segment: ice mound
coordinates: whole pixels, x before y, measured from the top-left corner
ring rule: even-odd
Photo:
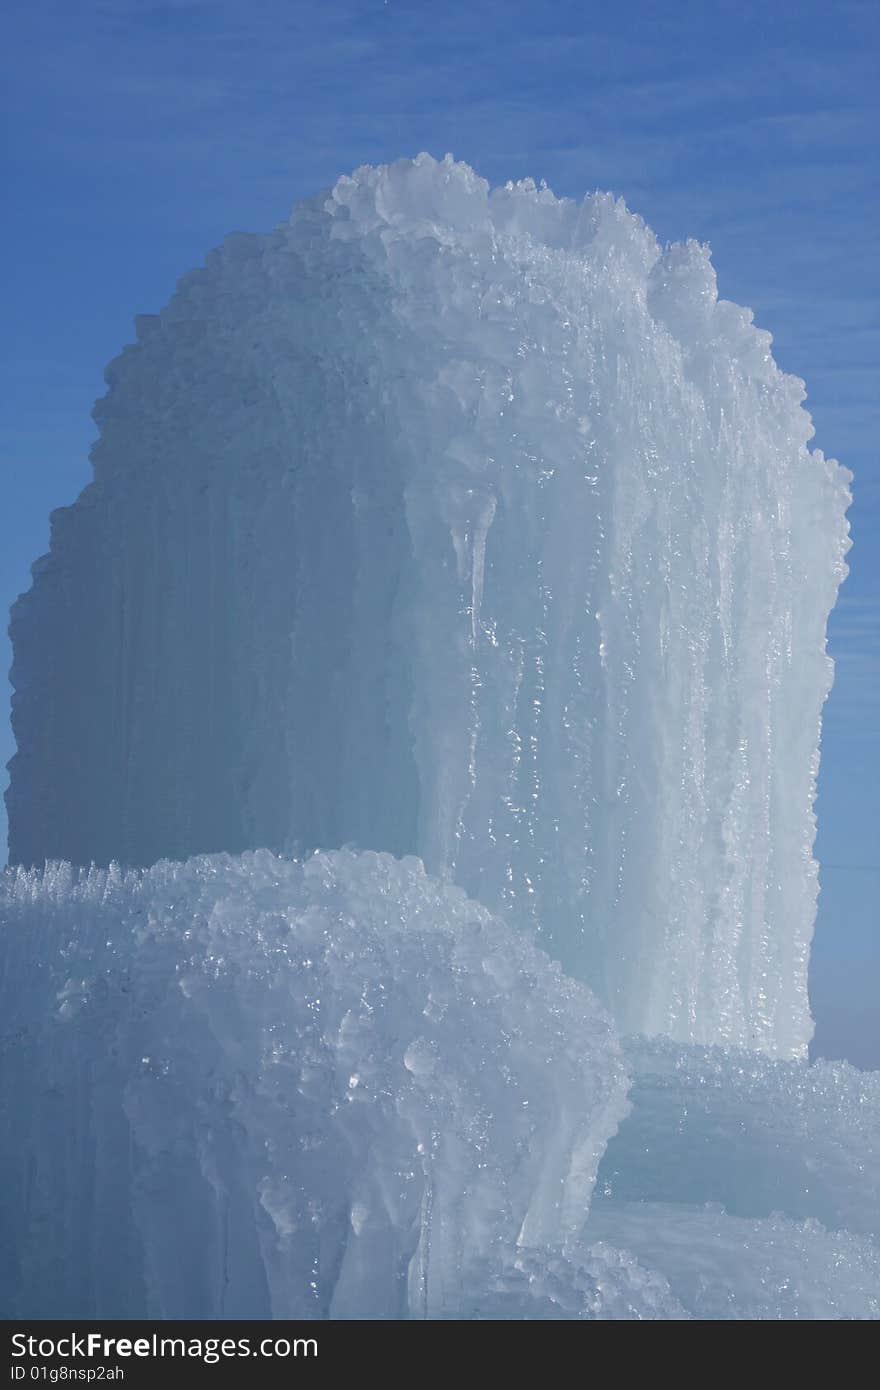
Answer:
[[[572,203],[529,181],[492,190],[465,165],[423,157],[345,177],[270,235],[230,237],[158,315],[138,319],[138,341],[110,367],[91,484],[73,507],[54,514],[52,548],[13,614],[16,754],[9,796],[11,860],[146,864],[207,851],[347,845],[415,855],[515,924],[540,931],[547,949],[606,1000],[623,1030],[802,1056],[811,1032],[805,979],[816,895],[812,813],[820,712],[831,678],[824,625],[845,568],[847,473],[809,448],[802,382],[780,372],[749,311],[719,299],[707,249],[694,243],[663,248],[640,219],[607,194]]]
[[[298,862],[261,852],[160,863],[148,870],[18,869],[0,875],[0,1006],[7,1059],[0,1080],[0,1308],[5,1317],[144,1317],[518,1320],[861,1319],[880,1315],[880,1078],[840,1065],[772,1061],[760,1055],[637,1040],[620,1047],[604,1008],[523,935],[410,859],[340,850]]]
[[[880,1251],[870,1242],[846,1232],[828,1232],[816,1221],[795,1222],[779,1216],[754,1221],[726,1214],[721,1208],[643,1203],[621,1204],[597,1203],[588,1223],[592,1236],[626,1244],[632,1254],[668,1281],[668,1298],[678,1298],[687,1314],[700,1320],[876,1320],[880,1315]]]
[[[9,870],[0,879],[0,1010],[8,1057],[0,1083],[0,1192],[3,1312],[6,1317],[449,1318],[477,1303],[489,1277],[514,1299],[528,1286],[530,1307],[586,1308],[675,1306],[661,1281],[614,1254],[601,1292],[602,1252],[587,1265],[565,1256],[584,1223],[600,1155],[626,1108],[627,1071],[605,1011],[539,950],[465,895],[426,876],[419,861],[341,851],[291,863],[264,851],[236,858],[220,855],[130,872],[50,866],[44,873]]]
[[[228,238],[109,369],[91,486],[53,521],[52,546],[13,613],[16,754],[9,797],[12,870],[0,877],[0,1006],[7,1062],[0,1080],[0,1301],[6,1317],[473,1319],[859,1319],[880,1317],[880,1077],[803,1060],[811,1030],[805,983],[816,896],[813,805],[821,708],[831,680],[824,625],[845,568],[848,473],[810,448],[802,384],[779,371],[749,312],[719,299],[706,247],[666,246],[609,194],[570,203],[529,181],[492,190],[465,165],[423,156],[341,179],[270,235]]]
[[[599,1243],[567,1256],[558,1251],[519,1250],[499,1268],[485,1269],[482,1285],[464,1290],[455,1317],[466,1320],[686,1320],[691,1316],[674,1296],[665,1277],[641,1265],[629,1252]]]
[[[863,1073],[845,1064],[772,1061],[753,1052],[681,1047],[669,1042],[628,1042],[626,1053],[634,1074],[630,1111],[606,1150],[583,1239],[626,1249],[637,1262],[668,1281],[669,1289],[691,1316],[701,1319],[877,1319],[880,1312],[880,1073]]]
[[[602,1160],[600,1188],[616,1201],[719,1204],[732,1216],[765,1218],[779,1212],[795,1222],[815,1221],[832,1231],[843,1229],[880,1240],[880,1072],[864,1073],[845,1063],[771,1061],[753,1052],[681,1047],[661,1041],[627,1044],[627,1058],[633,1071],[632,1109]]]

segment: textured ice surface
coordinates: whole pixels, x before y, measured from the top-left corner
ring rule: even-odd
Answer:
[[[121,873],[59,867],[0,876],[0,1012],[5,1048],[0,1093],[0,1303],[5,1317],[265,1317],[406,1318],[469,1316],[490,1287],[510,1304],[525,1297],[531,1316],[577,1316],[606,1307],[610,1316],[649,1316],[676,1306],[663,1281],[616,1254],[566,1258],[587,1213],[598,1160],[626,1105],[627,1074],[609,1019],[590,994],[525,939],[456,890],[428,879],[418,861],[340,851],[293,864],[264,852]]]
[[[863,1073],[845,1064],[773,1061],[754,1053],[639,1042],[626,1047],[633,1072],[632,1109],[604,1154],[584,1239],[625,1247],[641,1264],[667,1279],[672,1293],[692,1316],[702,1319],[877,1319],[880,1311],[880,1073]]]
[[[678,1047],[666,1042],[628,1044],[627,1055],[635,1077],[631,1093],[632,1111],[610,1143],[600,1170],[600,1191],[617,1201],[718,1204],[733,1216],[766,1218],[778,1212],[796,1222],[817,1221],[832,1231],[843,1229],[880,1240],[880,1072],[864,1073],[845,1063],[772,1061],[754,1053]]]
[[[602,1006],[526,938],[455,889],[428,877],[417,860],[343,850],[295,863],[262,851],[131,870],[10,870],[0,878],[0,1005],[4,1059],[0,1088],[0,1311],[6,1317],[276,1317],[492,1320],[874,1319],[880,1316],[880,1078],[840,1065],[773,1061],[757,1054],[641,1041],[620,1046]]]
[[[469,1320],[688,1320],[691,1316],[675,1297],[666,1278],[641,1265],[629,1252],[599,1243],[569,1253],[522,1250],[496,1268],[484,1268],[482,1283],[463,1290],[455,1317]]]
[[[608,1002],[623,1030],[799,1055],[811,1034],[805,979],[816,896],[812,807],[821,706],[831,677],[824,626],[845,566],[847,473],[806,446],[812,432],[800,381],[780,373],[748,311],[719,299],[707,250],[693,242],[664,249],[640,220],[608,194],[567,202],[528,182],[491,191],[467,166],[423,157],[344,178],[269,236],[233,236],[189,277],[160,315],[138,319],[138,340],[109,369],[91,486],[53,521],[52,548],[13,615],[16,753],[9,796],[11,860],[138,863],[214,850],[359,846],[415,855],[520,926],[536,925],[550,951]]]
[[[645,225],[607,194],[567,203],[529,182],[492,191],[466,166],[424,157],[342,179],[271,235],[230,237],[109,369],[92,485],[53,521],[52,548],[13,614],[16,753],[9,796],[11,858],[27,866],[48,857],[154,867],[13,869],[0,879],[0,1303],[6,1316],[544,1319],[857,1319],[880,1317],[880,1077],[801,1059],[810,1033],[805,975],[816,895],[812,811],[821,706],[831,677],[824,623],[845,569],[847,472],[813,452],[801,383],[779,372],[749,312],[719,300],[705,247],[661,248]],[[625,1032],[646,1035],[621,1047],[599,995]]]
[[[828,1232],[816,1221],[795,1222],[778,1215],[759,1221],[728,1215],[719,1207],[699,1208],[681,1205],[596,1203],[588,1226],[597,1239],[625,1243],[630,1252],[668,1282],[668,1289],[690,1316],[703,1320],[876,1320],[880,1315],[880,1251],[873,1243],[846,1232]]]

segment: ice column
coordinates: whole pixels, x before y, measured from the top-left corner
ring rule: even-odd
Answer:
[[[824,626],[845,569],[847,472],[810,448],[802,382],[780,372],[748,311],[718,299],[707,249],[692,242],[663,250],[641,220],[608,194],[572,203],[528,182],[492,190],[465,165],[423,157],[345,177],[271,234],[227,239],[109,369],[92,482],[73,507],[54,515],[52,548],[13,614],[16,753],[9,800],[12,860],[145,864],[202,851],[356,846],[413,854],[518,925],[537,928],[547,948],[606,999],[623,1029],[800,1054],[811,1032],[805,980],[816,898],[813,804],[821,708],[832,677]]]

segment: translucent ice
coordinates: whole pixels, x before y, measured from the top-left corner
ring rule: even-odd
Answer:
[[[691,1316],[703,1319],[877,1319],[880,1312],[880,1073],[865,1074],[845,1064],[772,1061],[753,1052],[689,1047],[640,1041],[627,1044],[627,1055],[634,1072],[632,1108],[603,1156],[584,1239],[626,1248],[638,1263],[666,1279],[671,1291]]]
[[[417,860],[343,851],[292,863],[263,851],[132,870],[10,870],[0,878],[0,1009],[6,1046],[0,1088],[0,1311],[5,1317],[144,1317],[518,1320],[861,1319],[880,1317],[880,1079],[840,1066],[773,1061],[753,1053],[631,1041],[621,1050],[605,1010],[528,939],[453,888],[428,877]]]
[[[466,1316],[490,1286],[529,1300],[535,1317],[546,1307],[574,1317],[607,1306],[616,1317],[677,1306],[660,1278],[644,1275],[631,1258],[565,1255],[584,1223],[600,1155],[626,1108],[627,1073],[606,1012],[542,952],[462,894],[427,877],[418,861],[340,851],[293,864],[264,851],[237,858],[217,856],[126,873],[61,867],[0,875],[0,1016],[8,1049],[0,1083],[0,1309],[5,1317],[406,1318]]]
[[[519,1250],[493,1268],[483,1269],[481,1282],[474,1282],[462,1289],[455,1315],[461,1320],[688,1320],[691,1316],[674,1295],[665,1277],[641,1265],[629,1252],[599,1242],[580,1251],[571,1250],[567,1256],[558,1251]]]
[[[626,1051],[633,1071],[632,1110],[603,1157],[601,1187],[608,1197],[631,1202],[718,1204],[734,1216],[764,1218],[779,1212],[797,1222],[812,1220],[833,1231],[843,1229],[880,1240],[880,1073],[864,1073],[844,1063],[771,1061],[752,1052],[680,1047],[660,1041],[629,1043]]]
[[[847,473],[806,446],[812,432],[800,382],[779,372],[748,311],[719,299],[706,249],[693,243],[663,249],[643,223],[607,194],[570,203],[529,182],[492,190],[465,165],[423,157],[345,177],[271,235],[230,237],[159,314],[138,320],[138,341],[110,367],[91,486],[54,519],[52,549],[13,616],[16,753],[9,796],[11,860],[144,863],[206,851],[357,846],[413,854],[521,927],[536,926],[549,950],[609,1003],[622,1029],[799,1055],[811,1034],[805,978],[816,896],[812,807],[821,708],[831,677],[824,626],[845,566]]]
[[[797,1223],[777,1215],[760,1221],[727,1215],[721,1208],[635,1203],[622,1206],[602,1204],[591,1219],[592,1234],[627,1244],[632,1255],[648,1265],[690,1316],[703,1320],[876,1320],[880,1315],[880,1252],[872,1243],[846,1232],[829,1232],[813,1221]]]

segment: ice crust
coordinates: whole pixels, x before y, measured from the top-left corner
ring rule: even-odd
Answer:
[[[666,1284],[666,1298],[678,1299],[688,1316],[700,1320],[876,1320],[880,1315],[880,1252],[875,1244],[846,1232],[828,1232],[816,1221],[795,1222],[778,1215],[758,1221],[726,1214],[722,1208],[633,1203],[621,1205],[597,1204],[589,1226],[592,1236],[625,1243],[632,1257],[642,1261]]]
[[[813,809],[820,710],[831,680],[824,625],[845,569],[847,472],[813,451],[801,382],[779,371],[749,311],[719,299],[707,249],[692,242],[667,248],[610,194],[568,202],[529,181],[492,190],[465,165],[423,157],[345,177],[268,236],[232,236],[183,282],[162,314],[138,319],[138,341],[110,366],[91,483],[73,507],[54,513],[51,549],[13,613],[16,754],[9,795],[11,861],[142,864],[209,851],[359,847],[413,855],[521,928],[537,929],[546,948],[608,1004],[622,1030],[803,1056],[811,1031],[805,979],[816,897]]]
[[[599,1159],[626,1106],[628,1073],[605,1010],[542,952],[464,895],[427,877],[419,862],[375,854],[319,854],[301,865],[262,852],[158,864],[147,872],[52,867],[0,876],[1,1018],[9,1063],[0,1080],[0,1191],[4,1317],[384,1318],[456,1317],[483,1296],[485,1279],[523,1281],[514,1261],[531,1262],[532,1307],[554,1302],[540,1291],[552,1277],[575,1308],[599,1307],[601,1254],[566,1283],[567,1251],[583,1226]],[[611,1274],[609,1304],[640,1306],[632,1262]],[[647,1279],[651,1307],[663,1282]]]
[[[91,486],[53,519],[51,548],[13,612],[15,755],[9,795],[11,868],[0,876],[0,1317],[13,1318],[752,1320],[880,1318],[880,1075],[804,1059],[811,1030],[805,979],[817,890],[813,809],[821,708],[831,680],[824,625],[846,567],[848,473],[809,447],[802,383],[780,372],[749,312],[719,299],[706,247],[664,246],[610,194],[567,202],[529,181],[492,190],[465,165],[422,157],[345,177],[270,235],[229,237],[109,368]]]
[[[634,1078],[630,1097],[634,1108],[603,1156],[601,1184],[604,1193],[621,1201],[716,1204],[735,1216],[765,1218],[779,1212],[797,1222],[816,1221],[833,1231],[843,1229],[880,1241],[880,1072],[862,1072],[846,1063],[818,1061],[809,1066],[796,1062],[771,1061],[753,1052],[681,1047],[659,1040],[649,1045],[643,1041],[627,1043],[626,1053]]]
[[[877,1319],[880,1307],[880,1073],[864,1073],[844,1063],[773,1061],[754,1052],[679,1046],[667,1041],[630,1040],[624,1049],[633,1074],[631,1109],[604,1154],[583,1240],[626,1249],[632,1258],[664,1279],[690,1316],[704,1320]]]
[[[880,1316],[879,1204],[880,1078],[840,1065],[773,1062],[758,1055],[643,1041],[620,1044],[603,1006],[522,935],[411,860],[344,850],[293,863],[263,851],[125,871],[55,866],[0,875],[0,1003],[5,1061],[0,1085],[0,1316],[10,1317],[542,1320],[874,1319]]]

